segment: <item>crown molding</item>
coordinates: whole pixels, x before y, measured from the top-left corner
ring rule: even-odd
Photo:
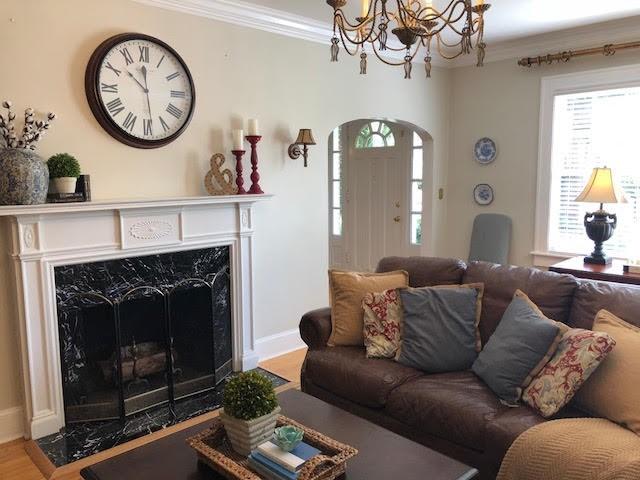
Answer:
[[[300,39],[328,44],[332,34],[332,27],[327,23],[275,9],[254,4],[249,2],[232,0],[132,0],[138,3],[202,17],[242,26],[261,30]]]
[[[322,44],[329,47],[333,31],[331,24],[306,17],[240,0],[132,0],[138,3],[219,21]],[[492,43],[489,39],[485,63],[530,56],[545,55],[552,52],[589,47],[638,39],[638,24],[640,16],[626,18],[533,36],[515,40]],[[434,55],[433,64],[440,67],[451,68],[473,65],[477,62],[475,53],[452,60],[446,60]],[[401,59],[405,54],[386,51],[387,57]]]
[[[333,33],[333,26],[328,22],[323,22],[306,17],[244,1],[226,0],[132,0],[137,3],[202,17],[223,22],[313,42],[325,45],[328,53]],[[387,58],[403,60],[405,52],[397,52],[387,51],[381,54]],[[435,57],[432,65],[443,67],[450,66],[448,61]]]

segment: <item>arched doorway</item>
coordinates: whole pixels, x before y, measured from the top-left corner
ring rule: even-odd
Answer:
[[[407,123],[380,119],[362,119],[346,123],[334,129],[329,139],[329,235],[330,263],[332,267],[366,271],[374,270],[380,258],[392,255],[408,256],[424,254],[427,239],[423,231],[427,224],[425,220],[430,218],[431,188],[428,181],[432,173],[431,152],[431,138],[427,133],[415,126]]]

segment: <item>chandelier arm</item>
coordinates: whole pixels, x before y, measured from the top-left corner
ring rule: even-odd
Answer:
[[[440,43],[446,47],[449,48],[454,48],[460,46],[462,42],[462,40],[461,40],[456,43],[449,44],[443,39],[439,36],[438,35],[439,43]]]
[[[437,46],[438,54],[443,58],[447,60],[452,60],[456,58],[457,58],[463,54],[462,50],[459,52],[453,55],[449,55],[445,53],[443,51],[440,38],[438,38],[438,42]]]
[[[356,56],[361,45],[359,44],[354,44],[347,36],[347,40],[352,44],[355,45],[355,49],[353,50],[353,54],[349,47],[349,45],[345,40],[345,36],[342,30],[341,29],[340,34],[341,41],[346,52],[351,56]]]

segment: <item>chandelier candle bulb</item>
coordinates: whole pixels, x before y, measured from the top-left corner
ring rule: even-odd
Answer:
[[[366,18],[368,17],[369,9],[369,0],[362,0],[361,9],[361,16],[362,18]]]
[[[258,136],[259,134],[259,123],[257,119],[249,119],[248,124],[248,135],[251,136]]]
[[[233,150],[238,151],[240,151],[244,149],[244,134],[243,130],[239,129],[235,130],[233,130]]]

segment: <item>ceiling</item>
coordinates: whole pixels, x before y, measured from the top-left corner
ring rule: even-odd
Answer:
[[[526,37],[588,25],[632,16],[640,15],[640,0],[486,0],[485,3],[491,3],[492,7],[486,15],[486,29],[485,38],[487,42],[495,43],[514,40]],[[332,16],[331,8],[327,5],[325,0],[248,0],[252,3],[330,23]],[[355,17],[358,11],[359,0],[348,0],[346,11]],[[432,0],[435,7],[445,7],[451,0]]]

